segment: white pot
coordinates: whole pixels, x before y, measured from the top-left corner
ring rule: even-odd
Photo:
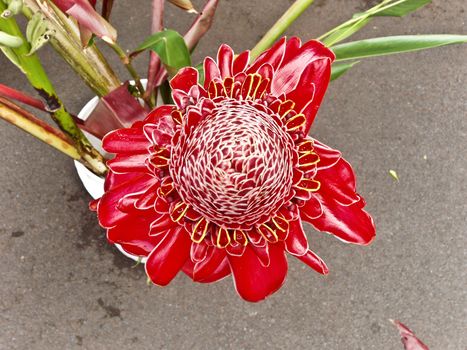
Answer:
[[[100,198],[104,193],[104,178],[98,176],[93,173],[78,161],[74,161],[74,164],[79,177],[86,190],[91,196],[94,199]],[[86,120],[98,104],[99,100],[97,96],[96,96],[87,103],[78,114],[79,119]],[[94,147],[105,156],[110,155],[102,149],[101,140],[90,134],[84,131],[83,132]],[[128,253],[118,244],[115,245],[121,253],[135,261],[140,261],[139,257]],[[144,78],[142,82],[145,87],[146,81]],[[140,262],[145,262],[145,257]]]

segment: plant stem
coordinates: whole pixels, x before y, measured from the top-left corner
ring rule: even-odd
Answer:
[[[23,14],[29,19],[36,13],[41,13],[44,17],[50,30],[55,31],[50,42],[54,48],[70,66],[97,95],[101,97],[104,96],[121,85],[120,81],[95,44],[84,49],[79,38],[77,25],[64,14],[55,6],[51,2],[43,3],[39,6],[36,0],[24,0]]]
[[[64,133],[74,142],[75,146],[88,167],[98,175],[102,175],[106,173],[107,169],[103,158],[99,153],[90,143],[75,123],[72,116],[66,110],[62,102],[57,95],[55,90],[40,62],[37,54],[29,54],[30,46],[22,34],[17,24],[15,19],[12,17],[7,19],[0,18],[0,30],[12,35],[22,38],[23,43],[20,47],[11,49],[17,60],[18,64],[26,76],[30,83],[44,100],[45,106],[51,117]],[[5,9],[4,3],[0,0],[0,12]]]
[[[30,113],[9,101],[0,97],[0,118],[1,118],[12,124],[65,154],[76,160],[80,160],[81,156],[75,146],[67,139],[65,135],[39,119]]]
[[[131,59],[130,58],[124,50],[116,43],[112,44],[108,43],[111,48],[115,51],[126,68],[134,80],[137,88],[139,92],[140,96],[144,96],[145,90],[141,82],[141,79],[139,75],[131,63]]]
[[[272,46],[272,45],[285,31],[310,5],[315,1],[313,0],[296,0],[289,8],[269,30],[259,42],[255,46],[251,51],[250,55],[251,61],[258,57],[261,53]]]
[[[151,108],[155,106],[156,102],[156,78],[158,74],[162,67],[161,62],[159,56],[155,52],[151,51],[150,54],[150,59],[147,78],[148,78],[145,94],[144,94],[143,98],[146,102]],[[164,8],[165,0],[153,0],[152,5],[152,16],[151,33],[155,33],[161,31],[163,28],[163,22]]]
[[[0,98],[3,97],[8,99],[15,100],[35,108],[45,112],[46,110],[44,103],[40,100],[28,95],[27,94],[7,86],[0,83]]]
[[[214,20],[215,13],[219,2],[219,0],[207,0],[204,7],[192,24],[190,28],[184,36],[184,39],[190,52],[193,52],[196,46],[202,38],[207,32],[211,27]],[[155,81],[155,86],[160,86],[168,77],[167,71],[163,66],[161,68],[156,76]]]

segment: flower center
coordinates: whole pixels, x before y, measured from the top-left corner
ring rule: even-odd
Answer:
[[[292,183],[294,143],[287,132],[273,119],[264,106],[256,106],[233,100],[225,100],[218,103],[211,113],[204,118],[194,129],[187,132],[183,124],[178,144],[173,148],[170,165],[171,174],[178,192],[184,201],[190,205],[208,220],[224,228],[241,228],[246,229],[269,220],[283,204],[291,189]]]

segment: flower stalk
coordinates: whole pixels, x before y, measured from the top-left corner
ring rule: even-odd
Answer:
[[[119,57],[121,61],[134,80],[140,96],[144,96],[145,90],[141,82],[141,79],[135,68],[133,66],[131,62],[131,59],[127,53],[116,43],[108,43],[108,44],[114,51]]]
[[[296,0],[289,8],[269,30],[263,37],[255,46],[251,51],[250,56],[251,61],[258,57],[264,51],[272,46],[272,45],[285,31],[314,1],[315,0]]]

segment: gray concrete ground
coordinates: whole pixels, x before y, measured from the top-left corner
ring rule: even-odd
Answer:
[[[453,46],[424,52],[365,60],[331,86],[312,132],[315,137],[341,150],[353,165],[358,177],[359,190],[366,198],[377,225],[378,237],[370,247],[349,246],[307,227],[313,248],[330,266],[331,274],[324,278],[291,258],[287,285],[264,303],[248,304],[237,297],[230,278],[213,285],[197,285],[180,275],[168,288],[148,287],[142,267],[132,268],[133,263],[107,244],[94,216],[87,208],[88,201],[70,160],[4,122],[0,122],[0,349],[163,349],[355,349],[402,349],[400,341],[388,318],[400,319],[412,328],[434,350],[466,349],[466,249],[467,141],[466,102],[467,46]],[[228,42],[237,50],[251,47],[292,1],[245,0],[237,1],[223,0],[214,27],[199,48],[198,57],[214,53],[221,42]],[[466,1],[434,1],[430,6],[404,19],[378,18],[355,37],[360,38],[396,34],[434,33],[466,33]],[[375,2],[359,0],[317,1],[288,32],[306,39],[314,37]],[[132,48],[145,37],[150,22],[147,1],[116,1],[115,16],[123,46]],[[76,113],[92,95],[50,49],[44,49],[41,56],[69,109]],[[14,67],[0,58],[0,82],[25,89],[27,84]],[[191,18],[170,6],[167,12],[167,25],[183,31]],[[395,169],[401,178],[398,183],[388,174],[389,169]],[[144,73],[145,60],[136,63]]]

